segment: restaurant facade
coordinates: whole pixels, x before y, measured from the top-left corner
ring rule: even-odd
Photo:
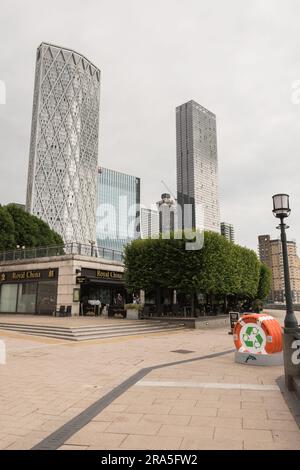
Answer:
[[[104,259],[78,255],[63,255],[25,260],[20,260],[1,262],[0,267],[0,314],[21,314],[54,315],[61,311],[66,311],[73,316],[87,313],[93,309],[93,305],[100,302],[104,305],[114,305],[119,297],[125,302],[127,296],[124,281],[124,267],[121,262]]]

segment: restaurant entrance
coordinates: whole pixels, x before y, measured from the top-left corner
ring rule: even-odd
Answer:
[[[95,270],[81,268],[81,276],[78,276],[77,281],[80,285],[80,314],[85,315],[90,314],[99,315],[103,313],[103,309],[106,307],[109,316],[115,312],[123,314],[124,310],[124,305],[127,301],[127,295],[124,283],[123,273],[115,271]]]

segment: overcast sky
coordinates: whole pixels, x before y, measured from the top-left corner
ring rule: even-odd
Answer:
[[[300,95],[291,88],[300,89],[299,35],[300,2],[296,0],[179,0],[25,0],[0,0],[0,79],[6,83],[6,104],[0,104],[0,203],[25,202],[36,48],[43,41],[74,49],[88,58],[100,68],[102,73],[101,94],[99,164],[138,176],[142,178],[142,203],[149,205],[156,201],[165,190],[161,183],[162,178],[175,194],[176,188],[175,106],[193,99],[216,114],[217,120],[221,219],[235,224],[237,242],[256,249],[258,234],[267,233],[276,236],[276,221],[271,214],[272,194],[285,191],[292,196],[289,237],[300,240],[300,171],[300,106],[297,102]]]

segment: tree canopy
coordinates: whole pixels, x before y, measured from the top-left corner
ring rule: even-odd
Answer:
[[[129,291],[140,289],[148,291],[158,288],[173,288],[185,293],[201,292],[205,294],[211,294],[220,296],[231,295],[252,299],[259,298],[258,295],[265,295],[269,287],[266,277],[266,273],[254,251],[230,242],[224,237],[217,233],[211,232],[205,232],[203,249],[187,251],[185,247],[186,239],[177,239],[172,236],[168,239],[157,239],[135,240],[126,246],[124,255],[125,269],[125,282]],[[260,281],[262,274],[265,278]]]
[[[271,270],[266,264],[262,263],[261,262],[260,271],[260,275],[258,289],[257,298],[263,301],[267,298],[269,294],[271,289],[272,279],[272,274]]]
[[[54,231],[42,220],[28,213],[18,206],[14,204],[10,204],[5,206],[0,206],[0,251],[15,249],[17,245],[24,246],[28,248],[51,245],[63,245],[63,241],[60,235],[59,235]]]

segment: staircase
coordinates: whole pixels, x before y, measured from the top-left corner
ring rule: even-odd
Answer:
[[[174,324],[163,322],[138,321],[134,323],[128,323],[127,325],[125,320],[123,324],[118,323],[115,325],[111,324],[107,325],[79,326],[69,327],[65,326],[45,325],[35,325],[31,324],[0,322],[0,330],[7,330],[35,336],[42,336],[64,340],[77,341],[82,341],[126,336],[141,335],[180,330],[184,329],[184,324]]]

